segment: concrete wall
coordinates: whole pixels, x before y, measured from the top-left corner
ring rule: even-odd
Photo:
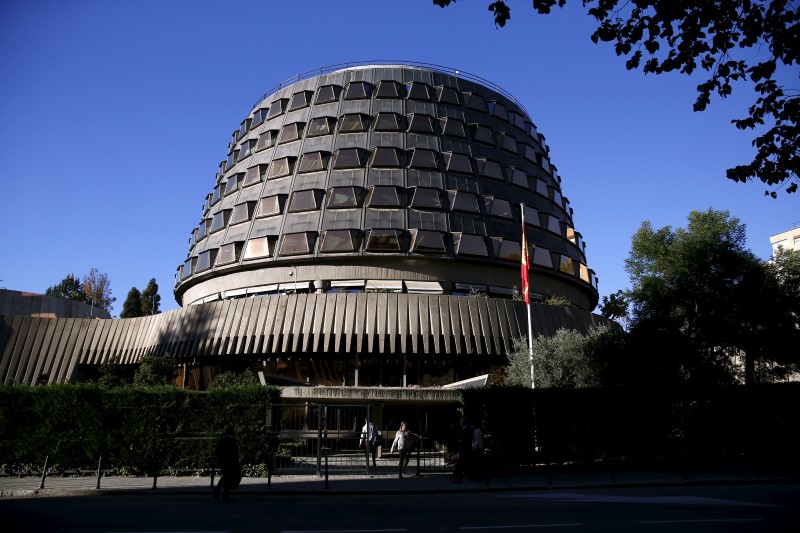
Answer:
[[[44,318],[101,318],[106,319],[111,318],[108,312],[93,306],[62,298],[32,293],[4,289],[0,289],[0,315],[7,315],[26,316]]]

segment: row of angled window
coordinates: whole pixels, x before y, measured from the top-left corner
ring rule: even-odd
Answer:
[[[383,209],[400,209],[407,208],[429,210],[445,210],[481,215],[481,205],[486,216],[514,221],[516,208],[509,200],[489,195],[479,195],[471,192],[454,190],[443,191],[435,188],[423,187],[412,187],[407,190],[393,186],[374,186],[367,189],[352,187],[332,187],[326,191],[321,189],[308,189],[294,192],[290,195],[278,194],[263,197],[257,201],[248,201],[234,205],[232,209],[223,209],[203,221],[193,234],[191,245],[203,239],[209,234],[223,229],[227,226],[248,222],[254,217],[269,217],[283,214],[284,210],[289,213],[320,210],[327,198],[326,209],[350,209],[364,207]],[[560,221],[556,216],[544,214],[544,225],[538,210],[524,205],[526,225],[544,227],[558,235],[563,235]]]
[[[368,167],[373,168],[398,169],[406,168],[424,171],[438,171],[482,177],[494,180],[507,182],[525,189],[530,189],[529,177],[523,169],[512,166],[503,167],[496,161],[485,158],[474,158],[466,154],[455,152],[437,152],[433,150],[418,148],[408,150],[392,147],[376,147],[368,151],[361,148],[343,148],[333,152],[321,151],[306,152],[299,157],[288,156],[248,168],[245,172],[241,172],[228,177],[224,184],[219,184],[209,196],[209,206],[214,204],[221,196],[225,196],[243,188],[260,183],[265,180],[282,178],[297,173],[323,172],[329,169],[338,170],[348,170]],[[536,178],[535,191],[549,198],[546,181]],[[564,208],[560,192],[554,188],[554,202]]]
[[[518,142],[514,136],[502,131],[495,134],[490,127],[477,123],[466,124],[458,118],[444,117],[437,119],[430,115],[415,113],[405,115],[389,112],[383,112],[372,115],[358,113],[341,115],[338,121],[338,132],[343,133],[356,133],[371,130],[381,132],[397,132],[404,131],[423,134],[435,134],[439,131],[443,135],[466,140],[468,130],[474,141],[491,146],[497,146],[514,155],[521,155],[535,163],[543,164],[544,157],[532,146]],[[228,159],[221,165],[224,172],[252,154],[279,144],[297,141],[305,134],[308,138],[332,134],[336,128],[337,118],[325,116],[314,118],[307,122],[295,122],[284,125],[280,130],[268,130],[261,133],[257,139],[244,140],[238,147],[231,143]]]
[[[323,231],[319,239],[319,254],[358,253],[363,243],[365,253],[404,253],[444,255],[453,254],[457,256],[500,260],[521,263],[521,247],[519,241],[462,233],[452,233],[424,230],[371,229],[364,232],[353,229]],[[205,251],[187,260],[181,268],[180,281],[194,274],[203,272],[217,266],[225,266],[244,261],[272,258],[276,255],[283,257],[313,254],[317,243],[317,233],[313,232],[283,234],[278,247],[279,236],[266,236],[254,238],[247,241],[229,243],[217,248]],[[536,247],[529,250],[529,263],[550,269],[556,268],[561,272],[591,282],[590,272],[586,265],[565,255],[553,254],[547,249]]]
[[[434,101],[451,106],[459,106],[463,103],[466,108],[491,115],[514,125],[535,138],[539,137],[532,123],[528,122],[522,114],[508,109],[501,102],[493,101],[486,102],[481,94],[470,91],[460,92],[455,88],[447,86],[437,86],[433,88],[423,82],[411,82],[404,84],[395,81],[385,80],[374,85],[364,81],[350,82],[344,88],[338,85],[325,85],[318,88],[316,92],[305,90],[294,93],[290,98],[279,98],[270,103],[270,107],[258,108],[251,117],[243,121],[239,129],[234,132],[234,142],[242,137],[250,130],[269,120],[289,111],[297,110],[316,104],[326,104],[338,101],[342,93],[344,100],[356,100],[374,97],[380,99],[399,99],[404,98],[421,101]]]

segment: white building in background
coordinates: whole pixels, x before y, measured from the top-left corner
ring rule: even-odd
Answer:
[[[800,252],[800,227],[796,227],[792,229],[778,234],[770,236],[770,240],[772,247],[773,258],[775,256],[779,247],[782,247],[787,250],[792,250]]]

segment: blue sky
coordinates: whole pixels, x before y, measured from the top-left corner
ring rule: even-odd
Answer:
[[[523,104],[546,139],[574,211],[575,228],[586,238],[589,265],[599,276],[601,296],[628,286],[624,265],[634,233],[645,219],[657,226],[684,226],[691,210],[726,209],[747,225],[747,247],[764,259],[770,255],[769,236],[800,224],[800,194],[766,199],[762,183],[735,184],[724,177],[726,167],[750,161],[752,132],[738,132],[729,121],[744,114],[753,97],[750,88],[742,85],[727,101],[714,100],[706,113],[691,112],[699,76],[648,76],[628,71],[609,45],[594,45],[589,38],[594,26],[579,4],[545,17],[534,14],[529,1],[511,1],[512,19],[504,29],[495,29],[485,0],[462,1],[443,10],[427,0],[308,2],[113,1],[3,0],[0,7],[0,158],[3,162],[3,238],[0,287],[41,293],[71,271],[81,276],[94,267],[108,274],[117,301],[112,314],[117,316],[132,285],[142,290],[152,276],[159,282],[163,311],[177,307],[172,294],[175,269],[186,257],[188,235],[200,218],[202,205],[233,131],[264,92],[293,75],[326,65],[379,59],[416,61],[452,67],[485,78],[503,87]],[[797,71],[786,73],[787,84],[797,86]]]

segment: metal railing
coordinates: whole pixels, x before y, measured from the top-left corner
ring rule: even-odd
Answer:
[[[477,75],[471,74],[462,70],[440,65],[419,62],[399,60],[371,60],[367,61],[349,62],[325,66],[297,74],[279,83],[265,93],[256,101],[251,110],[255,109],[270,95],[282,89],[298,82],[318,76],[352,68],[374,66],[388,66],[407,67],[430,70],[460,78],[480,84],[506,97],[520,108],[526,115],[530,116],[522,104],[512,95],[500,86]]]

